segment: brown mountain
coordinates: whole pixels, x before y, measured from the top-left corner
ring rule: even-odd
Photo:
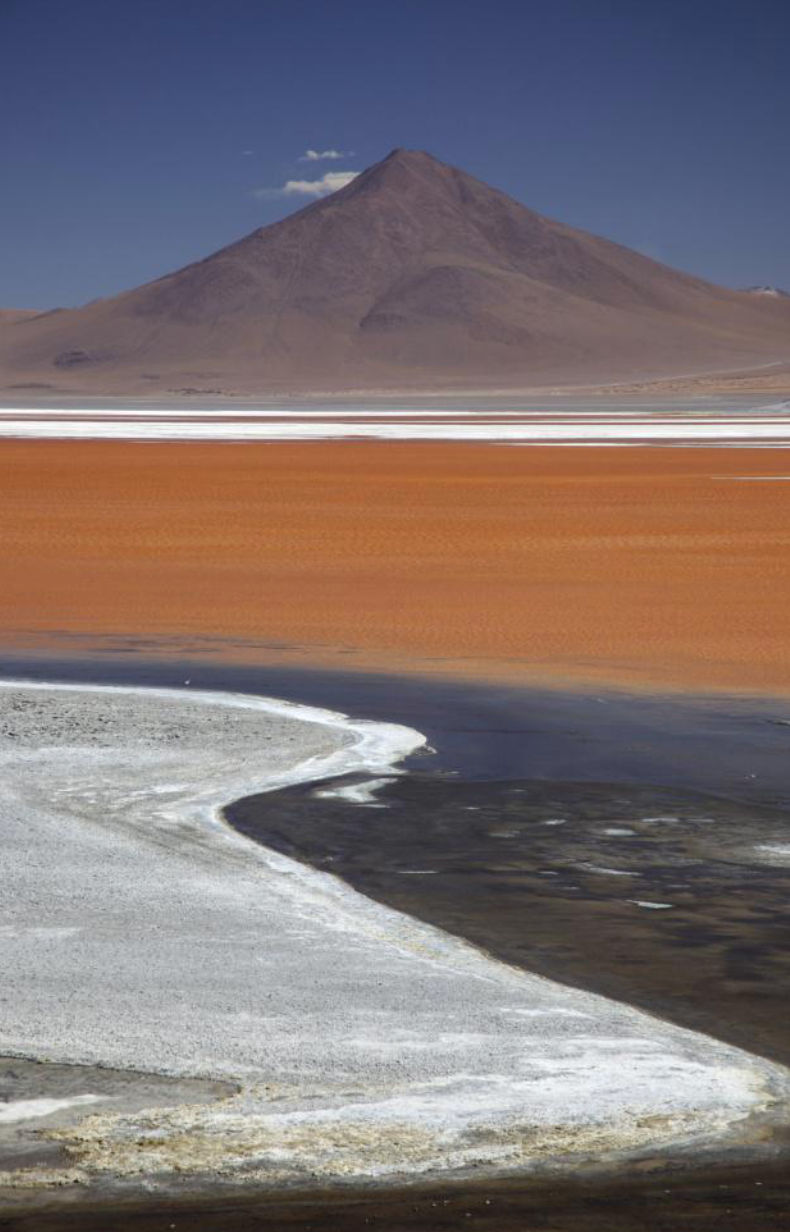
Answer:
[[[126,293],[85,306],[0,322],[0,385],[48,384],[63,388],[132,393],[192,387],[232,391],[542,385],[551,382],[627,379],[766,363],[790,355],[790,304],[784,300],[723,289],[669,268],[621,246],[542,217],[497,190],[421,152],[396,150],[340,191],[185,268]]]
[[[16,309],[0,309],[0,325],[7,323],[16,323],[23,320],[28,320],[40,314],[36,310]]]

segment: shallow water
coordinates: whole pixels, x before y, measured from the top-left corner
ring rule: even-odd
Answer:
[[[532,781],[474,782],[423,773],[377,781],[366,789],[364,776],[289,789],[236,802],[225,814],[236,828],[265,845],[340,876],[362,893],[470,940],[511,964],[645,1008],[673,1021],[790,1064],[790,866],[768,863],[761,847],[790,841],[790,813],[707,795],[645,785]]]
[[[201,648],[187,639],[169,647],[168,659],[146,659],[160,644],[154,639],[130,638],[124,652],[86,655],[81,637],[82,653],[67,657],[8,653],[0,658],[0,677],[210,689],[272,696],[379,721],[400,723],[425,733],[434,753],[413,758],[408,768],[461,775],[469,780],[541,779],[570,782],[625,782],[680,787],[790,809],[790,700],[759,697],[632,694],[618,691],[513,687],[448,679],[210,661],[189,657]]]

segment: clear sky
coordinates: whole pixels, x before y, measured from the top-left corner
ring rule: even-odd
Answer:
[[[270,192],[286,184],[364,168],[398,146],[421,148],[484,179],[543,213],[616,240],[683,269],[732,286],[766,282],[790,287],[790,0],[211,0],[0,0],[0,237],[0,306],[45,307],[76,304],[138,284],[201,256],[309,201],[305,194]],[[340,159],[298,161],[307,149],[348,153]]]

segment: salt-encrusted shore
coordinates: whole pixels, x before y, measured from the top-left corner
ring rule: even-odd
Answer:
[[[449,935],[363,898],[336,879],[246,841],[222,822],[221,805],[248,793],[356,769],[385,774],[423,739],[409,728],[355,721],[326,711],[238,695],[6,682],[0,690],[0,820],[4,890],[0,936],[3,970],[0,1053],[188,1078],[229,1078],[239,1089],[220,1101],[130,1111],[92,1097],[89,1069],[71,1107],[72,1124],[56,1132],[72,1153],[65,1164],[10,1173],[9,1185],[115,1178],[139,1185],[154,1176],[259,1184],[397,1179],[418,1174],[527,1170],[536,1165],[727,1138],[790,1092],[785,1069],[610,1001],[504,966]],[[47,1129],[47,1115],[21,1102],[6,1113]]]
[[[409,399],[384,404],[351,402],[263,405],[249,408],[157,406],[144,403],[121,406],[0,407],[0,438],[87,440],[207,441],[302,441],[351,440],[495,442],[504,445],[568,445],[585,446],[694,445],[786,448],[790,439],[790,400],[763,402],[759,399],[682,399],[651,401],[504,397],[481,402],[477,399],[421,404]]]

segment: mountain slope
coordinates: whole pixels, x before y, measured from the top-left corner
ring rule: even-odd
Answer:
[[[790,307],[784,301],[725,290],[678,272],[613,243],[543,218],[491,187],[420,152],[397,150],[338,192],[179,271],[121,295],[85,306],[6,323],[0,330],[1,383],[47,382],[74,388],[140,391],[205,385],[232,391],[536,384],[552,380],[615,379],[747,364],[785,357],[790,351]]]

